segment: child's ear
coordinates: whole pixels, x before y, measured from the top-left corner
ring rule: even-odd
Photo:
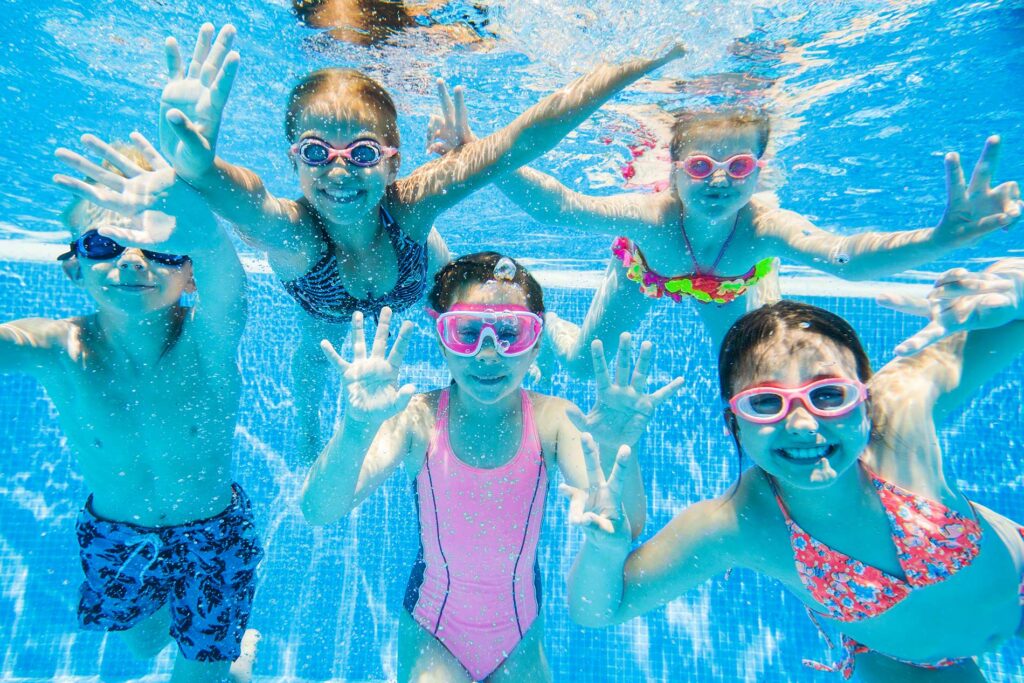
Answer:
[[[392,184],[396,181],[400,166],[401,160],[401,152],[396,152],[388,161],[389,165],[389,169],[387,181],[388,186]]]
[[[188,280],[183,291],[188,294],[192,294],[196,293],[197,289],[196,283],[194,277],[192,261],[190,260],[182,267],[186,269],[184,273],[188,275]]]
[[[62,269],[66,276],[73,282],[80,285],[81,283],[82,273],[81,266],[76,256],[73,256],[61,262]]]
[[[730,433],[734,438],[738,438],[738,423],[735,415],[730,408],[726,408],[723,412],[723,417]]]

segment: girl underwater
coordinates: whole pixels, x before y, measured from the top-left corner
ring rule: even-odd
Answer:
[[[632,551],[617,481],[592,481],[590,490],[570,489],[570,520],[583,526],[585,541],[569,577],[570,612],[577,621],[592,626],[621,622],[651,610],[733,566],[747,567],[778,579],[804,602],[811,617],[840,628],[842,656],[836,664],[809,664],[851,678],[854,668],[863,681],[985,681],[974,657],[1021,632],[1024,544],[1020,525],[970,500],[944,473],[937,429],[976,389],[1012,363],[1024,345],[1024,259],[1006,259],[977,274],[956,268],[941,277],[930,295],[932,323],[896,349],[901,354],[875,375],[852,327],[836,315],[806,304],[782,300],[745,315],[727,332],[719,356],[721,398],[728,405],[723,414],[740,453],[754,461],[726,495],[685,508],[658,535]]]
[[[636,59],[620,65],[603,65],[538,102],[496,133],[424,165],[405,178],[397,178],[400,159],[397,114],[393,100],[383,87],[362,73],[348,69],[322,69],[308,75],[290,92],[284,126],[303,196],[296,201],[272,196],[256,174],[215,155],[223,112],[239,63],[239,54],[232,50],[235,28],[226,24],[214,40],[214,26],[203,24],[190,62],[186,67],[173,37],[166,44],[169,80],[161,95],[160,146],[178,174],[201,193],[214,211],[233,224],[246,243],[266,252],[271,269],[308,315],[301,318],[301,342],[293,356],[292,369],[303,451],[309,460],[320,446],[318,409],[327,377],[325,362],[317,347],[323,338],[338,339],[355,310],[375,317],[386,306],[397,312],[417,304],[427,287],[428,275],[449,260],[447,248],[432,226],[437,216],[480,187],[547,151],[619,90],[654,69],[684,54],[678,45],[655,59]]]
[[[780,208],[772,193],[755,193],[769,138],[770,120],[763,110],[739,110],[685,111],[677,115],[672,129],[670,191],[648,194],[634,192],[596,197],[573,191],[549,175],[525,167],[497,181],[507,196],[540,223],[581,226],[616,238],[612,247],[614,257],[596,293],[581,329],[550,314],[547,328],[557,357],[575,375],[586,376],[585,350],[595,337],[606,342],[643,321],[654,299],[667,298],[679,303],[690,297],[701,304],[697,309],[716,349],[730,325],[745,312],[777,297],[773,261],[778,257],[808,265],[845,279],[857,280],[890,275],[931,261],[954,249],[972,243],[997,228],[1007,228],[1019,219],[1022,208],[1018,184],[1010,181],[991,188],[1001,146],[998,136],[989,137],[969,183],[965,182],[957,153],[945,156],[948,204],[937,227],[914,230],[837,235],[819,228],[802,215]],[[442,91],[442,113],[431,117],[428,149],[442,153],[475,138],[469,127],[462,88],[456,88],[454,102]]]
[[[557,470],[573,486],[584,486],[589,477],[582,452],[591,452],[591,462],[616,468],[634,537],[643,527],[645,500],[639,469],[630,459],[615,461],[619,445],[636,443],[657,406],[679,389],[680,378],[650,394],[644,393],[653,347],[645,341],[631,374],[629,335],[621,338],[612,377],[599,341],[593,349],[599,399],[587,417],[564,399],[522,390],[522,381],[539,350],[544,304],[540,285],[516,262],[491,251],[461,257],[441,269],[429,297],[441,351],[453,378],[450,387],[416,395],[411,385],[395,386],[412,327],[404,321],[389,354],[384,355],[392,312],[383,308],[371,350],[367,353],[361,313],[352,315],[353,359],[344,361],[325,339],[324,350],[341,371],[346,408],[338,429],[309,472],[302,498],[302,512],[312,524],[326,524],[348,514],[403,463],[415,487],[422,549],[409,582],[399,632],[399,681],[551,681],[544,650],[536,554],[550,472]]]

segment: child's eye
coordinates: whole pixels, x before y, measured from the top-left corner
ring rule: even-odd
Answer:
[[[479,337],[481,329],[482,323],[478,321],[459,322],[455,329],[456,335],[460,342],[467,343],[475,342]]]

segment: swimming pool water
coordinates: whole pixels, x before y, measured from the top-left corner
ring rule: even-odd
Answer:
[[[398,45],[316,51],[303,42],[310,32],[293,24],[284,1],[210,4],[160,1],[10,2],[0,4],[0,32],[6,43],[0,118],[0,319],[68,315],[90,309],[89,302],[46,257],[63,238],[55,219],[65,199],[46,180],[56,169],[49,152],[85,132],[121,138],[134,128],[151,133],[166,31],[187,42],[202,19],[238,24],[244,65],[224,129],[223,154],[259,170],[276,193],[296,193],[280,130],[284,96],[297,74],[327,63],[359,64],[380,75],[398,96],[407,170],[424,159],[420,146],[436,74],[469,84],[471,110],[485,133],[603,54],[624,55],[674,31],[694,47],[695,57],[675,75],[689,78],[683,93],[629,95],[628,102],[679,105],[732,97],[771,99],[780,113],[775,182],[784,204],[837,231],[915,227],[937,221],[943,202],[940,152],[957,148],[973,160],[986,133],[1001,132],[1007,144],[1000,177],[1024,179],[1024,96],[1016,85],[1024,71],[1024,8],[1020,2],[693,3],[629,3],[612,23],[611,2],[565,3],[554,16],[534,1],[487,3],[498,47],[489,52],[426,45],[413,35]],[[411,486],[401,473],[346,520],[319,530],[304,524],[295,501],[304,474],[292,462],[294,423],[287,369],[299,312],[253,254],[249,252],[251,319],[239,354],[246,381],[235,451],[238,478],[252,496],[267,552],[251,624],[263,632],[255,680],[384,680],[395,677],[396,616],[417,544]],[[170,648],[154,663],[135,662],[116,638],[75,629],[79,567],[73,522],[86,493],[44,393],[28,378],[8,374],[0,385],[0,679],[158,680],[170,670]],[[831,660],[799,603],[773,582],[741,570],[720,578],[642,619],[611,629],[587,630],[570,623],[564,610],[564,577],[580,539],[564,522],[565,506],[551,489],[541,544],[546,645],[556,681],[825,681],[828,675],[804,669],[801,658]],[[692,501],[722,492],[738,474],[735,452],[716,417],[714,356],[691,307],[665,304],[638,334],[659,343],[656,379],[686,376],[685,391],[661,409],[644,442],[641,459],[650,502],[646,538]],[[1024,436],[1022,362],[998,377],[940,431],[950,472],[974,500],[1024,521],[1019,452]],[[564,282],[601,268],[608,244],[579,230],[564,232],[530,221],[490,189],[443,216],[438,225],[456,254],[487,246],[528,258],[546,282]],[[597,118],[540,164],[571,183],[600,192],[614,190],[636,127],[620,107]],[[806,278],[806,269],[789,268],[789,290],[836,311],[856,325],[876,368],[918,323],[859,296],[861,288]],[[412,314],[421,331],[408,354],[406,376],[422,390],[448,381],[424,319]],[[936,263],[931,272],[972,260],[1022,252],[1020,228]],[[991,680],[1024,680],[1024,645],[1014,641],[982,662]],[[591,291],[551,286],[547,306],[571,320],[582,321]],[[593,390],[559,375],[535,387],[590,406]],[[928,274],[916,273],[892,281],[924,283]],[[510,88],[510,73],[525,84]]]

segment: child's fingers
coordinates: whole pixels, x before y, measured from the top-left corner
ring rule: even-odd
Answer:
[[[210,86],[223,67],[225,59],[230,51],[236,33],[233,25],[225,24],[220,30],[204,63],[200,73],[200,82],[205,86]]]
[[[582,519],[588,497],[587,492],[575,487],[563,483],[558,486],[558,493],[569,500],[569,506],[568,519],[571,524],[578,525],[582,524]]]
[[[1018,220],[1020,216],[1012,217],[1006,213],[1001,212],[987,216],[978,221],[974,230],[970,232],[977,236],[981,236],[999,229],[1003,229],[1007,228]]]
[[[591,344],[591,352],[595,383],[599,394],[603,392],[609,388],[611,381],[610,372],[605,355],[602,342],[596,338]]]
[[[92,151],[103,158],[127,177],[133,177],[145,173],[144,169],[107,143],[96,136],[91,134],[83,134],[80,139],[83,144]]]
[[[443,117],[446,123],[450,123],[454,121],[455,113],[455,108],[444,80],[439,78],[437,81],[437,93]]]
[[[592,488],[601,486],[606,482],[600,460],[600,455],[598,447],[596,443],[590,434],[585,432],[581,434],[581,442],[588,478],[588,485]]]
[[[392,308],[385,306],[380,311],[378,315],[376,328],[370,352],[370,356],[384,358],[387,341],[390,331],[390,324],[392,316]]]
[[[684,381],[683,377],[677,377],[667,384],[651,394],[651,400],[656,407],[677,393],[683,385]]]
[[[412,337],[413,325],[410,321],[406,320],[401,325],[395,341],[388,356],[388,362],[394,368],[399,368],[403,363]]]
[[[881,306],[910,315],[925,317],[929,316],[931,307],[929,301],[925,298],[889,292],[885,292],[876,296],[876,302]]]
[[[350,364],[339,355],[329,340],[323,339],[320,343],[320,347],[326,357],[340,369],[344,373],[348,368]]]
[[[172,131],[182,144],[184,144],[189,149],[198,151],[207,149],[205,139],[192,122],[180,109],[169,109],[165,116]]]
[[[945,155],[944,161],[945,167],[947,196],[951,202],[959,201],[964,195],[966,191],[966,186],[959,156],[956,152],[951,152]]]
[[[634,367],[630,385],[633,390],[639,393],[643,393],[646,387],[649,371],[653,356],[653,344],[647,340],[641,343],[638,359]]]
[[[581,432],[587,432],[589,428],[586,417],[580,409],[576,405],[571,405],[566,411],[566,416],[570,422],[575,427]]]
[[[53,183],[67,191],[92,203],[102,206],[105,204],[104,199],[99,192],[99,186],[87,183],[78,179],[62,174],[55,174],[52,178]]]
[[[609,534],[614,534],[614,525],[610,520],[591,511],[583,512],[581,526],[586,526],[592,528],[597,528]]]
[[[468,112],[465,101],[465,87],[460,85],[454,89],[455,120],[456,130],[461,138],[460,142],[465,142],[470,135],[470,131],[468,121]]]
[[[65,148],[58,148],[55,153],[58,158],[70,167],[106,187],[117,192],[122,192],[125,187],[125,178],[107,170],[72,151]]]
[[[626,472],[632,464],[632,449],[627,445],[620,446],[616,455],[615,463],[610,474],[607,479],[607,487],[614,503],[617,505],[621,499],[621,495],[623,484],[623,479]]]
[[[168,37],[165,41],[165,54],[169,79],[174,80],[181,79],[184,74],[180,50],[176,39],[172,37]]]
[[[129,137],[149,164],[155,170],[162,170],[171,168],[170,164],[164,158],[148,140],[140,132],[132,132]]]
[[[405,410],[416,392],[416,387],[412,384],[406,384],[398,389],[396,401],[395,402],[396,414]]]
[[[364,327],[364,318],[362,312],[356,310],[352,315],[351,333],[353,350],[353,360],[362,360],[367,357]]]
[[[619,340],[615,362],[616,368],[615,372],[614,383],[619,386],[625,386],[628,380],[631,361],[631,336],[628,332],[624,332],[619,336]]]
[[[987,189],[990,185],[998,164],[1000,145],[1000,138],[996,134],[987,138],[980,157],[973,170],[968,190],[971,194]]]
[[[1012,291],[1016,288],[1012,281],[1002,278],[966,278],[937,286],[929,296],[934,300],[952,299],[967,295],[972,295],[984,293],[1003,293]]]
[[[240,57],[238,52],[232,51],[226,57],[224,61],[223,66],[212,85],[210,94],[212,106],[219,112],[223,109],[229,97],[232,86],[240,64]]]
[[[932,321],[923,329],[897,346],[895,350],[896,355],[903,356],[909,356],[914,355],[943,338],[948,334],[947,330],[943,324],[937,321]]]
[[[956,267],[948,270],[941,274],[935,281],[934,286],[939,287],[956,281],[974,276],[974,273],[962,267]]]
[[[153,245],[153,240],[147,238],[146,234],[142,231],[110,226],[106,226],[96,229],[100,235],[111,239],[128,248],[147,248]]]
[[[201,26],[188,70],[186,74],[188,78],[199,78],[200,73],[204,62],[210,50],[214,31],[214,26],[208,22]]]

